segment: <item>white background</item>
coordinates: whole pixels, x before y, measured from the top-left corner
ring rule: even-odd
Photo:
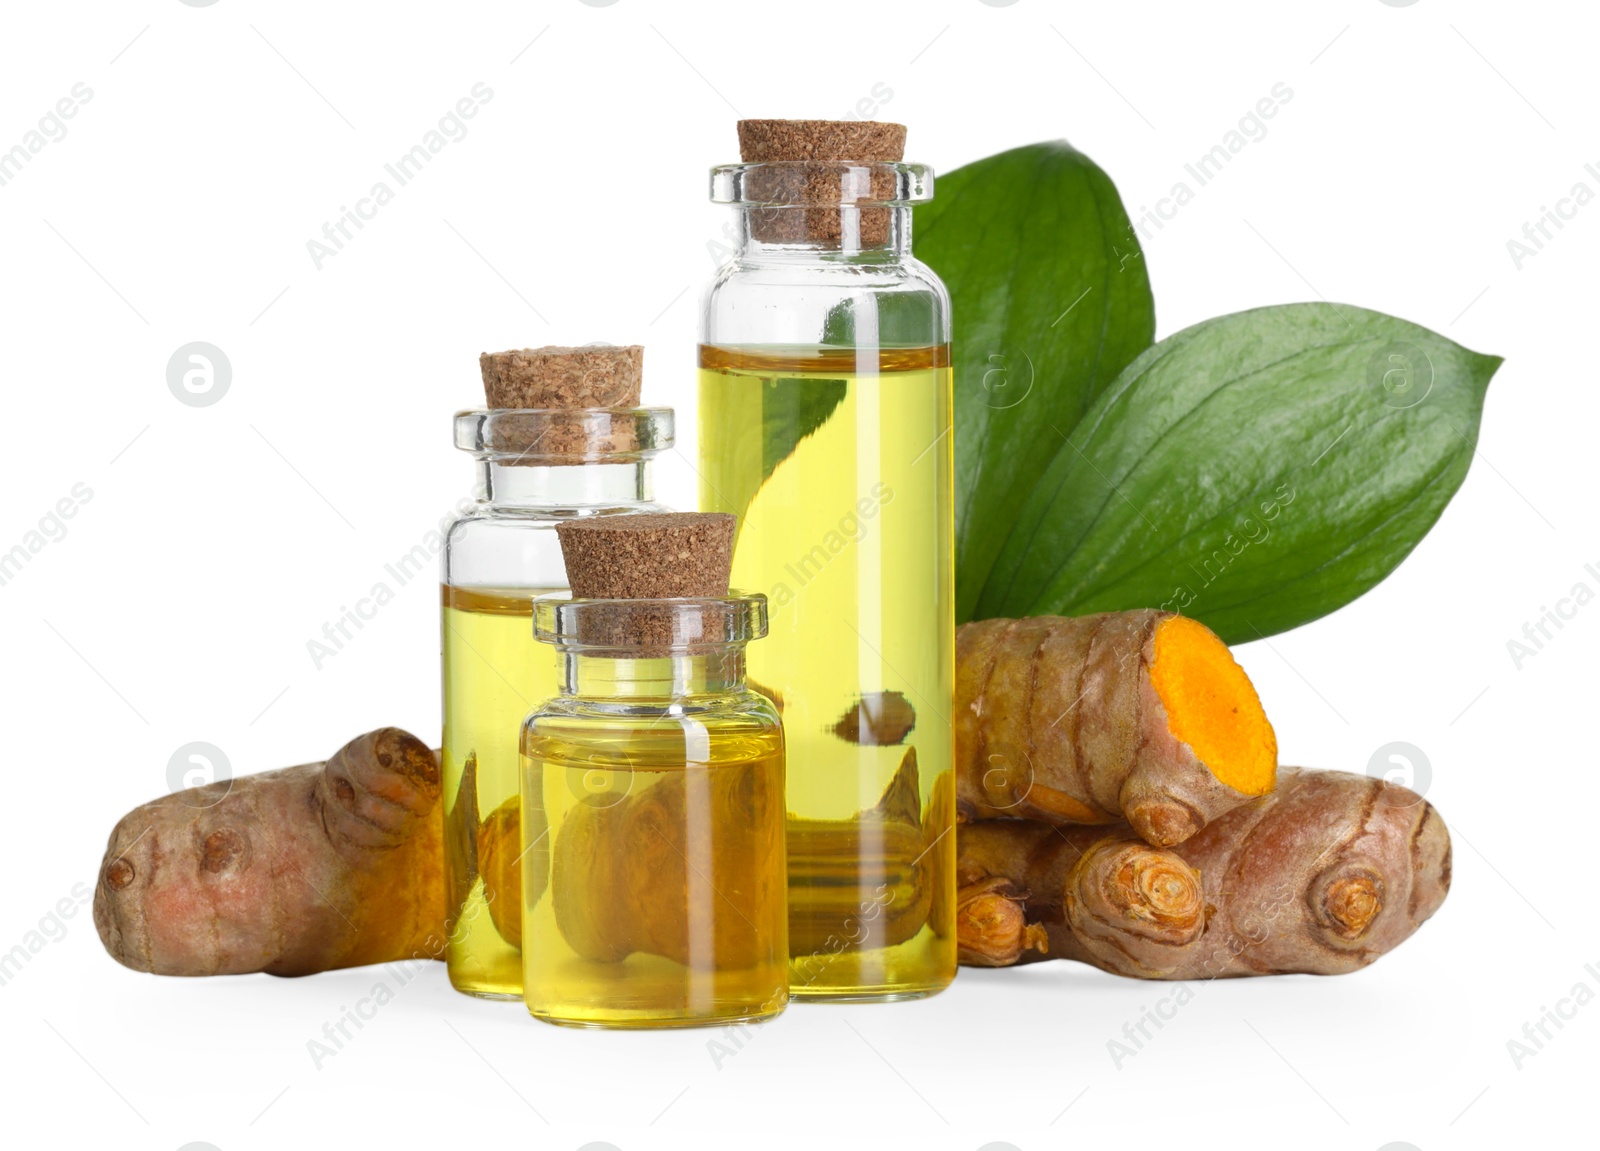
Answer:
[[[1479,458],[1438,527],[1387,583],[1335,616],[1241,651],[1292,762],[1360,771],[1391,740],[1422,748],[1455,843],[1454,892],[1420,935],[1364,973],[1213,983],[1119,1070],[1105,1044],[1171,990],[1057,962],[1012,972],[963,971],[952,990],[923,1004],[795,1008],[718,1067],[704,1033],[574,1034],[450,992],[442,965],[426,970],[320,1070],[306,1044],[384,976],[380,971],[189,981],[134,975],[105,956],[84,907],[0,991],[6,1144],[125,1147],[528,1146],[1054,1146],[1500,1148],[1587,1121],[1600,1042],[1600,1006],[1588,1005],[1518,1070],[1506,1043],[1581,981],[1600,992],[1600,922],[1594,914],[1596,606],[1588,606],[1519,670],[1506,643],[1600,564],[1592,504],[1596,394],[1591,346],[1600,206],[1588,206],[1519,271],[1505,244],[1600,162],[1590,6],[1351,2],[1109,5],[957,2],[353,4],[108,0],[7,6],[0,35],[0,149],[11,147],[79,81],[94,95],[0,194],[6,431],[0,550],[9,549],[80,482],[93,498],[0,594],[10,812],[0,850],[0,952],[20,943],[76,884],[92,885],[107,832],[122,811],[165,790],[168,757],[190,740],[217,744],[239,774],[324,757],[356,733],[385,723],[438,732],[437,594],[418,579],[319,671],[306,646],[467,492],[471,467],[449,444],[450,413],[480,399],[475,358],[482,349],[601,340],[647,344],[647,398],[680,409],[687,455],[662,466],[664,498],[690,506],[695,300],[722,220],[706,201],[707,165],[734,157],[736,116],[845,116],[880,83],[893,93],[872,113],[911,125],[909,156],[944,170],[1011,146],[1065,136],[1114,176],[1131,211],[1152,203],[1279,81],[1294,95],[1256,141],[1146,246],[1162,336],[1217,313],[1320,296],[1395,313],[1508,360],[1489,391]],[[452,145],[319,271],[305,246],[481,80],[494,95]],[[199,339],[225,350],[234,380],[214,407],[180,405],[164,379],[173,350]]]

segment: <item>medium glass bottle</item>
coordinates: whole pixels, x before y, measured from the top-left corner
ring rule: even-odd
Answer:
[[[532,618],[534,598],[568,586],[555,525],[577,517],[667,510],[651,501],[650,460],[674,441],[671,409],[618,409],[465,411],[455,416],[455,444],[478,460],[477,505],[451,525],[444,540],[442,585],[443,747],[446,894],[450,925],[446,956],[450,980],[459,991],[490,998],[518,998],[522,993],[518,738],[527,711],[560,690],[558,661],[552,649],[534,640]]]
[[[844,999],[906,998],[937,992],[954,978],[954,805],[951,760],[954,657],[952,393],[948,294],[935,274],[911,255],[911,205],[932,197],[932,172],[914,163],[808,159],[729,164],[712,169],[712,199],[734,208],[734,251],[706,291],[699,358],[701,508],[740,516],[732,580],[769,596],[770,636],[750,657],[750,682],[778,702],[786,735],[791,970],[791,995]]]
[[[524,1000],[534,1017],[574,1026],[656,1028],[753,1021],[776,1015],[787,1003],[783,735],[774,705],[745,686],[745,644],[766,634],[765,597],[733,595],[717,599],[589,600],[549,597],[535,601],[535,633],[562,654],[562,693],[528,716],[522,733],[524,836]],[[548,843],[547,864],[532,862]]]

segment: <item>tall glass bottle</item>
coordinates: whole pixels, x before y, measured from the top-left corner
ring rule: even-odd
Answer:
[[[911,255],[911,204],[931,198],[932,173],[909,163],[780,160],[719,166],[712,171],[712,199],[734,209],[734,252],[705,292],[699,359],[701,508],[740,515],[732,582],[769,596],[770,636],[749,654],[750,684],[779,703],[787,748],[791,995],[846,999],[904,998],[935,993],[954,978],[954,809],[951,767],[954,632],[952,407],[948,294],[934,273]]]
[[[479,468],[475,507],[451,525],[444,542],[442,583],[443,741],[446,887],[450,924],[446,957],[451,983],[460,991],[488,998],[520,998],[522,993],[521,924],[520,728],[527,713],[561,691],[558,655],[533,635],[533,599],[568,587],[555,525],[574,517],[668,510],[651,500],[650,460],[674,441],[671,409],[619,409],[466,411],[455,416],[455,446],[474,455]]]

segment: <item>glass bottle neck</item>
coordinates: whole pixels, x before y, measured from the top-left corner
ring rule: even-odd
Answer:
[[[733,209],[732,240],[735,259],[744,263],[769,262],[807,262],[892,263],[911,256],[912,209],[907,206],[870,205],[859,208],[849,205],[825,208],[813,206],[805,208],[791,207],[780,209],[785,212],[838,212],[837,238],[822,238],[792,242],[769,242],[757,238],[759,213],[775,211],[771,208],[736,205]],[[863,243],[862,212],[875,213],[888,220],[887,230],[868,222],[869,242]]]
[[[591,463],[567,465],[510,465],[484,459],[479,461],[478,501],[498,507],[537,509],[567,507],[607,506],[651,501],[653,496],[649,459],[618,463]]]
[[[564,677],[561,694],[591,699],[665,703],[687,697],[721,695],[745,690],[745,656],[743,644],[732,644],[701,654],[676,653],[653,658],[628,658],[563,651]]]

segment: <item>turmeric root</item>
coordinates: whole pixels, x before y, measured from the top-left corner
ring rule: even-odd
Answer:
[[[446,816],[444,834],[447,849],[445,855],[447,906],[448,921],[452,925],[461,916],[480,877],[477,866],[480,836],[480,814],[477,799],[477,755],[472,751],[465,759],[456,801]]]
[[[1028,894],[1009,879],[991,876],[962,886],[956,896],[957,961],[968,966],[1002,967],[1017,964],[1026,951],[1049,952],[1048,933],[1041,924],[1027,922],[1025,904]]]
[[[764,909],[780,906],[783,870],[782,795],[766,762],[721,767],[693,780],[682,772],[654,783],[633,794],[603,793],[570,808],[555,838],[548,891],[558,929],[575,954],[598,962],[617,962],[636,952],[663,956],[688,966],[753,967],[768,960],[774,943]],[[685,812],[708,802],[689,789],[710,788],[709,804],[722,818],[707,825],[691,820]]]
[[[1363,775],[1285,768],[1275,792],[1225,814],[1183,844],[1163,850],[1145,843],[1128,828],[1054,827],[995,820],[958,829],[960,905],[987,898],[980,914],[958,915],[958,937],[964,963],[995,966],[1053,956],[1075,959],[1124,976],[1181,980],[1282,973],[1339,974],[1362,968],[1403,942],[1443,903],[1451,878],[1449,833],[1434,807],[1407,790]],[[1032,925],[1044,927],[1045,939],[1027,933]]]
[[[948,769],[935,777],[931,788],[929,801],[922,818],[922,826],[924,847],[921,854],[926,863],[923,874],[931,893],[927,916],[928,925],[937,938],[947,938],[953,933],[955,909],[953,885],[940,879],[949,873],[953,866],[956,822],[953,774]]]
[[[787,826],[790,955],[798,959],[842,950],[869,950],[895,946],[917,935],[928,921],[935,894],[933,878],[937,859],[931,855],[924,828],[916,748],[908,746],[895,773],[877,804],[846,819],[789,818]],[[861,875],[882,877],[881,883],[863,887]]]
[[[790,952],[796,958],[840,949],[890,948],[914,936],[929,922],[941,935],[948,931],[943,891],[933,881],[934,860],[929,828],[948,826],[931,808],[926,822],[921,809],[915,748],[909,748],[878,804],[846,820],[789,819],[787,829],[788,874],[806,878],[792,890],[789,911]],[[670,827],[683,800],[681,785],[667,784],[608,806],[605,799],[572,813],[555,850],[569,874],[586,876],[583,892],[571,883],[554,895],[558,923],[572,948],[589,958],[611,962],[639,950],[675,957],[681,948],[682,889],[666,890],[676,882],[668,841],[637,835],[638,829],[659,823]],[[521,946],[520,919],[494,909],[508,907],[522,891],[522,869],[515,865],[522,853],[518,805],[510,800],[481,823],[476,840],[489,907],[502,937]],[[534,898],[544,890],[551,865],[540,843],[527,856],[535,873]],[[886,880],[880,888],[860,888],[857,868],[863,858]],[[621,905],[593,893],[619,882],[625,895]],[[950,792],[948,772],[935,782],[934,804]],[[662,853],[661,866],[639,860],[652,852]],[[650,925],[658,917],[669,927],[665,936]]]
[[[915,709],[903,693],[896,691],[865,692],[832,728],[833,733],[843,740],[854,744],[883,746],[901,744],[916,725]]]
[[[955,742],[958,805],[964,819],[1025,818],[1058,825],[1126,822],[1147,842],[1160,846],[1180,843],[1226,812],[1274,787],[1277,751],[1275,736],[1250,681],[1220,639],[1196,621],[1150,609],[1073,618],[1049,617],[971,622],[958,629]]]
[[[104,946],[116,960],[138,971],[189,976],[259,972],[288,976],[411,957],[437,957],[444,947],[444,903],[439,762],[425,744],[400,729],[384,728],[354,739],[330,759],[173,794],[136,808],[118,823],[111,835],[95,891],[94,920]]]
[[[533,872],[532,899],[536,900],[545,888],[548,878],[548,851],[542,841],[526,851],[521,844],[522,812],[520,797],[514,795],[503,802],[484,820],[478,834],[480,849],[479,859],[488,911],[498,934],[510,945],[520,950],[522,943],[523,891],[524,860]]]
[[[538,901],[548,882],[549,856],[543,811],[534,812],[535,842],[525,847],[521,841],[523,814],[520,794],[509,797],[480,822],[477,803],[476,752],[469,754],[463,768],[457,800],[446,819],[445,835],[452,846],[446,853],[447,888],[450,898],[448,924],[452,926],[469,906],[470,893],[481,878],[484,899],[493,927],[505,942],[521,950],[524,871],[531,876],[528,904]]]

